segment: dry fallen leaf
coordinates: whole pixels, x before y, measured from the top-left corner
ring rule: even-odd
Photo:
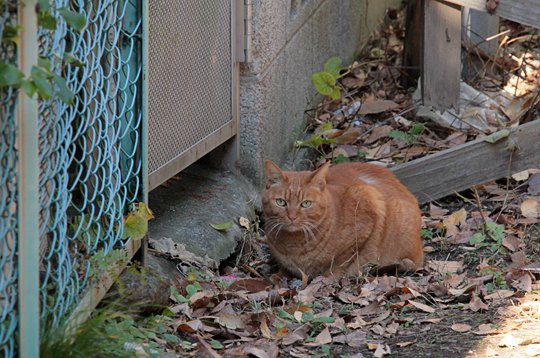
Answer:
[[[487,300],[496,300],[505,299],[510,297],[514,295],[514,291],[510,290],[498,289],[499,290],[495,290],[490,294],[483,297]]]
[[[519,172],[512,175],[512,178],[517,181],[524,181],[528,179],[529,177],[529,170],[525,170],[520,172]]]
[[[331,343],[332,342],[332,338],[329,331],[328,327],[326,327],[315,337],[315,341],[304,344],[307,346],[319,346]]]
[[[451,325],[451,329],[453,330],[460,333],[464,333],[470,331],[472,327],[471,326],[467,324],[462,324],[459,323]]]
[[[232,330],[239,329],[245,329],[246,327],[244,322],[243,321],[241,316],[237,314],[220,314],[218,318],[216,319],[217,323],[227,328]]]
[[[383,345],[384,344],[378,344],[376,349],[374,353],[374,357],[379,358],[383,357],[385,355],[391,354],[391,350],[389,346],[387,344]]]
[[[477,330],[472,332],[475,334],[480,335],[487,335],[497,333],[497,330],[495,326],[491,324],[483,324],[479,325]]]
[[[363,103],[358,113],[359,115],[374,114],[392,110],[397,108],[400,106],[393,101],[389,100],[374,100],[374,101]]]
[[[396,345],[401,348],[404,347],[406,347],[416,343],[417,341],[416,339],[412,341],[397,342]]]
[[[352,347],[361,347],[365,345],[366,341],[367,333],[361,330],[358,330],[352,331],[354,332],[339,335],[333,338],[333,342],[350,345],[348,346]]]
[[[248,230],[249,230],[251,226],[250,223],[249,219],[248,219],[244,217],[240,217],[239,220],[239,222],[240,226]]]
[[[314,301],[316,299],[314,295],[321,287],[322,286],[322,282],[317,282],[313,283],[313,282],[310,284],[304,289],[298,292],[298,300],[303,303],[310,303]]]
[[[250,293],[254,293],[264,291],[269,288],[272,287],[272,283],[264,279],[254,278],[248,278],[244,279],[241,279],[234,282],[228,287],[228,291],[246,291]]]
[[[451,274],[456,273],[462,270],[463,268],[463,262],[461,261],[442,261],[432,260],[427,263],[427,267],[433,271],[437,272],[441,274]]]
[[[522,203],[520,207],[522,215],[527,218],[538,218],[540,215],[540,202],[535,198],[526,198]]]
[[[446,218],[443,221],[443,225],[446,227],[452,225],[457,226],[462,224],[465,223],[467,217],[467,213],[465,209],[463,208],[459,210],[454,212]]]
[[[258,358],[275,358],[279,356],[279,348],[277,344],[278,343],[261,340],[260,341],[247,343],[242,347],[242,352],[247,355],[251,355]]]
[[[408,300],[409,304],[410,303],[417,308],[425,312],[430,313],[434,313],[435,311],[435,309],[434,308],[429,306],[422,303],[417,302],[412,300]]]

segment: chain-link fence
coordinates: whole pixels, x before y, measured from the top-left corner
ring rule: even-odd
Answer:
[[[67,86],[74,95],[72,104],[54,95],[49,99],[40,98],[38,102],[39,154],[39,200],[39,246],[40,294],[41,326],[43,330],[54,328],[68,316],[92,282],[91,277],[96,272],[95,261],[123,245],[123,219],[133,203],[142,200],[141,184],[143,167],[141,138],[142,134],[142,47],[141,38],[142,28],[141,1],[115,0],[51,0],[50,12],[56,23],[53,29],[39,28],[38,37],[39,56],[48,66],[45,70],[66,80]],[[18,156],[27,143],[17,143],[17,90],[11,87],[2,87],[0,93],[0,356],[11,357],[17,354],[18,316],[18,268],[17,257],[21,239],[18,235],[18,208],[21,200],[37,200],[20,196],[16,181],[20,172]],[[0,1],[0,37],[24,24],[18,22],[20,1]],[[17,66],[17,42],[2,41],[0,45],[0,60]],[[73,28],[62,13],[65,9],[83,15],[86,21],[82,30]]]

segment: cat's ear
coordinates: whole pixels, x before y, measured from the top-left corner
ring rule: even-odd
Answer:
[[[266,160],[265,163],[265,169],[266,187],[268,188],[273,185],[278,184],[284,181],[284,176],[283,172],[275,163],[270,160]]]
[[[309,182],[320,189],[323,189],[326,185],[326,180],[329,168],[330,168],[331,162],[326,162],[319,168],[313,172],[312,173]]]

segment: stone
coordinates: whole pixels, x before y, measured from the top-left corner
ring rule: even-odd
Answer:
[[[210,258],[218,263],[227,258],[234,252],[237,243],[245,234],[245,230],[239,224],[239,218],[244,217],[251,221],[256,219],[255,208],[260,207],[258,192],[249,181],[241,176],[196,163],[185,170],[176,177],[149,193],[149,206],[154,213],[155,219],[149,222],[149,232],[150,242],[157,242],[158,249],[167,245],[159,245],[160,240],[167,241],[171,240],[197,256]],[[210,225],[232,223],[231,227],[224,230],[217,230]]]

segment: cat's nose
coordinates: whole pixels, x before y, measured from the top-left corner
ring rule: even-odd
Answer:
[[[295,212],[290,212],[288,213],[288,217],[291,221],[295,221],[297,217],[297,213]]]

